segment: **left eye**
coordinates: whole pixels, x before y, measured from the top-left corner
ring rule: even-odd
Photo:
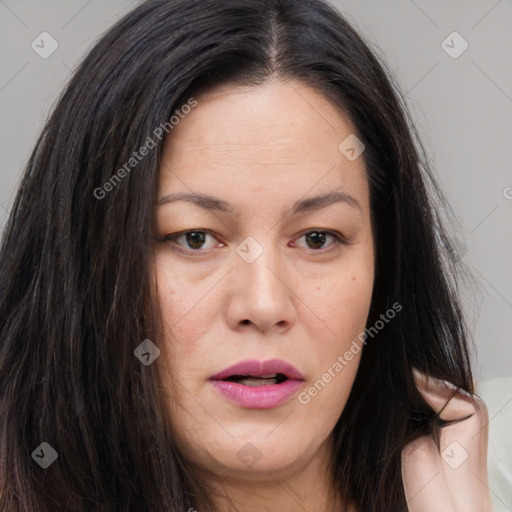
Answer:
[[[305,248],[316,250],[325,248],[324,246],[329,238],[334,239],[334,243],[337,244],[343,243],[341,237],[335,233],[327,231],[316,230],[306,233],[296,240],[304,238],[309,246]],[[332,242],[329,246],[333,245]]]

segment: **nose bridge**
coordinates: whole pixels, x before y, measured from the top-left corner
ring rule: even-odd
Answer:
[[[236,310],[237,322],[244,322],[248,320],[262,328],[266,328],[278,324],[291,324],[294,318],[292,293],[286,284],[287,280],[286,264],[282,259],[280,252],[268,239],[260,242],[249,236],[237,248],[238,261],[236,263],[235,275],[237,292],[232,298],[235,303],[234,312]]]
[[[237,252],[240,258],[237,264],[239,276],[248,284],[245,288],[246,293],[259,297],[260,301],[274,302],[283,291],[283,283],[276,276],[282,267],[277,260],[279,257],[278,251],[272,245],[270,241],[266,240],[264,244],[257,241],[253,237],[249,237],[237,248]]]

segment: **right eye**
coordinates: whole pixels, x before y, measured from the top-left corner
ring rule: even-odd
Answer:
[[[206,230],[190,230],[178,233],[167,235],[161,239],[173,246],[182,249],[188,252],[203,252],[215,246],[210,244],[210,247],[204,247],[209,237],[213,240],[217,240],[214,236]],[[221,244],[222,247],[225,244]]]

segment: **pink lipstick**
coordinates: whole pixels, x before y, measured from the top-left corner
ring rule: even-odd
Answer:
[[[209,380],[217,391],[223,396],[240,407],[255,409],[264,409],[276,407],[282,404],[300,389],[304,380],[302,375],[297,369],[287,362],[277,359],[266,361],[248,360],[238,363],[212,376]]]

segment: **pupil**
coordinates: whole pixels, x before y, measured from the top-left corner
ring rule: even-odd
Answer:
[[[307,235],[308,241],[312,242],[308,245],[312,245],[316,246],[312,248],[320,248],[324,245],[325,241],[326,233],[314,232]]]
[[[205,234],[200,232],[191,232],[186,235],[187,239],[187,242],[191,248],[198,249],[199,249],[204,242],[205,236]]]

